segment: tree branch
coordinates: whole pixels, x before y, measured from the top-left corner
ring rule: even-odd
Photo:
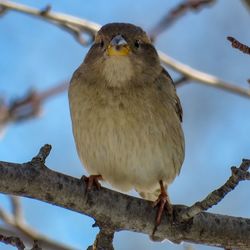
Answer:
[[[23,216],[23,212],[22,210],[20,197],[16,196],[11,196],[9,197],[11,202],[12,208],[12,213],[16,224],[21,223],[22,223],[23,219],[24,219]]]
[[[187,12],[190,10],[198,10],[202,7],[206,5],[211,4],[215,2],[215,0],[191,0],[187,1],[185,0],[177,5],[174,9],[171,10],[154,26],[149,33],[152,40],[155,40],[157,36],[161,34],[164,30],[168,28],[181,17]]]
[[[35,157],[32,161],[22,164],[4,162],[0,162],[0,192],[8,194],[23,196],[36,199],[81,213],[91,217],[116,231],[127,230],[151,235],[154,228],[156,210],[152,208],[152,202],[133,197],[103,188],[99,190],[94,189],[90,191],[85,196],[86,184],[80,180],[51,170],[46,167],[41,159]],[[174,242],[186,241],[190,242],[230,248],[245,249],[250,246],[250,219],[207,213],[203,212],[196,215],[190,220],[184,223],[178,222],[172,224],[164,217],[161,224],[155,234],[155,238],[162,240],[166,238]],[[180,206],[174,206],[175,214],[179,214],[188,207]],[[48,146],[42,148],[38,155],[47,155]]]
[[[162,63],[179,72],[191,80],[198,82],[202,84],[207,85],[227,91],[236,94],[240,95],[244,97],[250,98],[250,90],[248,89],[242,88],[230,83],[224,81],[214,76],[195,69],[174,59],[167,55],[159,51],[158,52]]]
[[[248,170],[250,166],[250,160],[243,160],[239,168],[235,167],[231,167],[232,174],[225,184],[223,185],[218,189],[209,194],[205,199],[200,202],[196,202],[195,204],[190,207],[186,209],[179,215],[181,219],[186,220],[187,220],[194,217],[195,215],[200,213],[200,212],[208,210],[208,209],[217,204],[231,191],[238,185],[240,181],[245,180],[250,180],[250,174]]]
[[[246,45],[240,42],[236,39],[234,37],[228,36],[227,38],[231,43],[232,47],[237,49],[243,52],[244,53],[249,54],[250,56],[250,47],[249,47]]]
[[[0,6],[4,9],[3,14],[6,14],[8,10],[12,10],[20,12],[39,17],[49,22],[58,26],[71,33],[72,34],[74,34],[80,44],[85,45],[87,45],[93,41],[94,34],[93,30],[97,30],[101,27],[95,23],[68,15],[63,14],[54,12],[51,11],[51,7],[46,6],[45,8],[41,10],[24,5],[9,1],[5,0],[0,0]],[[82,42],[80,38],[82,33],[87,33],[90,37],[90,38],[88,43]]]
[[[81,29],[82,32],[86,32],[94,36],[101,26],[95,23],[87,21],[83,19],[78,18],[60,13],[49,11],[44,15],[43,13],[41,16],[41,10],[29,7],[29,6],[18,4],[10,1],[6,1],[0,0],[0,5],[5,11],[5,13],[10,10],[14,10],[23,13],[39,17],[43,19],[51,22],[61,27],[61,25],[66,25],[69,30],[72,27]],[[199,71],[188,66],[170,57],[162,52],[158,51],[160,58],[162,63],[180,73],[184,76],[199,83],[222,89],[226,91],[246,97],[250,98],[250,90],[243,88],[237,86],[224,81],[212,75]],[[78,39],[79,44],[86,45],[82,44]]]
[[[115,230],[107,226],[102,226],[98,225],[100,228],[100,230],[96,237],[95,241],[93,245],[88,247],[87,250],[104,250],[102,249],[109,250],[114,250],[113,244],[112,244],[114,236]]]
[[[42,107],[42,103],[51,97],[56,95],[67,90],[68,88],[68,83],[63,83],[48,89],[42,92],[31,91],[21,98],[18,98],[8,104],[4,101],[0,102],[0,133],[6,126],[6,125],[12,122],[19,122],[36,117],[41,113]]]
[[[24,250],[25,248],[25,246],[23,242],[17,237],[10,236],[10,237],[2,235],[0,235],[0,242],[11,245],[15,247],[19,250]]]
[[[39,240],[35,240],[31,238],[19,231],[14,229],[9,229],[2,227],[0,227],[0,234],[9,235],[11,235],[22,239],[25,244],[30,245],[34,244],[33,246],[33,247],[36,246],[37,245],[43,249],[58,250],[74,250],[75,248],[68,247],[62,244],[63,243],[58,243],[45,237],[42,237],[41,240],[39,236],[37,239]],[[35,246],[35,242],[36,244]]]
[[[24,241],[27,242],[32,245],[34,240],[34,239],[38,241],[40,246],[47,248],[55,250],[71,250],[73,249],[69,247],[62,244],[58,242],[56,242],[42,235],[37,232],[32,228],[26,224],[23,218],[17,220],[17,219],[14,213],[14,216],[6,212],[4,209],[0,208],[0,219],[13,230],[9,230],[2,228],[0,228],[0,234],[10,235],[15,236],[17,236],[23,239],[24,237]],[[16,197],[14,198],[18,198],[20,197]]]

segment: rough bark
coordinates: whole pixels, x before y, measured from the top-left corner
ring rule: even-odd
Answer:
[[[103,188],[99,190],[93,189],[85,195],[86,187],[85,183],[79,179],[60,173],[50,170],[44,165],[44,161],[48,154],[43,152],[38,154],[31,162],[21,164],[4,162],[0,162],[0,192],[2,193],[22,196],[36,199],[84,214],[90,216],[96,220],[98,225],[99,221],[104,228],[110,228],[117,232],[123,230],[145,233],[151,235],[154,228],[156,210],[152,208],[152,203],[148,201],[133,197]],[[159,240],[168,239],[176,243],[184,241],[228,248],[245,249],[249,249],[250,243],[250,219],[202,212],[186,222],[180,223],[170,224],[165,216],[162,222],[154,236],[154,239]],[[178,205],[173,207],[176,214],[181,212],[187,207]]]

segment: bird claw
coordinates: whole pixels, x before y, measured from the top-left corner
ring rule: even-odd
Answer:
[[[90,191],[93,187],[94,186],[99,190],[101,187],[101,183],[100,185],[99,180],[102,180],[102,176],[100,175],[90,175],[89,177],[83,176],[82,179],[85,183],[86,182],[87,185],[86,192]]]
[[[162,182],[160,182],[161,188],[161,192],[157,199],[153,204],[153,208],[154,207],[158,206],[159,207],[157,213],[154,230],[153,231],[153,236],[156,231],[158,226],[160,225],[162,218],[164,210],[166,210],[168,217],[170,223],[173,224],[173,208],[169,200],[169,199],[168,195],[163,187]]]

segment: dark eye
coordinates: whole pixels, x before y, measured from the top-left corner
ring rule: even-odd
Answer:
[[[134,43],[134,45],[137,49],[138,47],[139,49],[141,42],[140,40],[136,40]]]
[[[101,40],[100,45],[101,48],[103,48],[104,44],[104,42],[105,41]]]

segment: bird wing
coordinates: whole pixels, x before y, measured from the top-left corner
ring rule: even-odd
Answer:
[[[173,81],[171,77],[167,71],[163,68],[162,67],[161,77],[165,78],[165,81],[162,82],[167,83],[168,86],[165,87],[167,87],[167,91],[174,92],[172,96],[174,97],[174,107],[177,114],[180,120],[181,123],[183,119],[183,112],[179,97],[177,95],[175,86]]]

